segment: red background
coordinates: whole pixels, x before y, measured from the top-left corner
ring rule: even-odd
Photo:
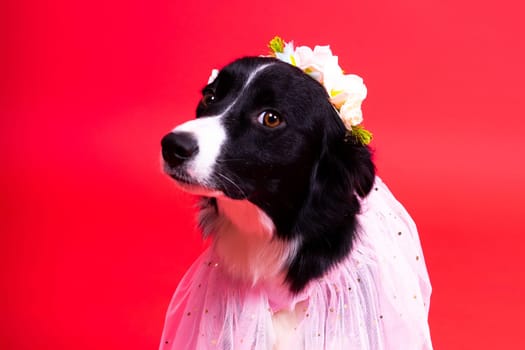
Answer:
[[[436,349],[525,349],[521,325],[525,314],[523,266],[525,175],[523,132],[525,128],[525,74],[524,5],[519,1],[342,1],[289,3],[281,1],[137,1],[45,2],[12,0],[0,9],[1,42],[0,147],[0,261],[1,275],[0,349],[156,349],[167,304],[182,274],[203,247],[194,225],[194,199],[179,192],[160,170],[159,141],[174,125],[190,118],[211,68],[218,67],[239,56],[265,54],[267,41],[277,34],[302,45],[330,44],[346,71],[362,75],[370,91],[364,106],[366,127],[374,132],[378,171],[417,221],[434,289],[430,315],[431,330]]]

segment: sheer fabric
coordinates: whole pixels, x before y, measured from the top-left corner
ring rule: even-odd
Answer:
[[[291,295],[284,286],[274,281],[264,281],[252,286],[231,280],[222,270],[220,262],[211,248],[205,251],[192,266],[181,281],[168,308],[160,346],[160,350],[245,350],[273,350],[276,338],[271,316],[276,312],[295,309],[299,322],[291,331],[293,350],[333,350],[432,349],[427,319],[429,307],[431,288],[416,227],[409,215],[378,177],[370,196],[362,201],[362,212],[359,216],[360,227],[358,239],[350,256],[322,278],[311,282],[300,295]]]

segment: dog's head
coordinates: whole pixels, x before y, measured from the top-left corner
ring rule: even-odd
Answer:
[[[215,79],[203,89],[202,98],[197,108],[197,118],[177,127],[162,139],[162,153],[165,163],[165,170],[184,190],[206,197],[228,197],[235,200],[248,200],[263,211],[273,222],[276,236],[284,240],[299,239],[299,250],[288,268],[287,278],[293,290],[301,290],[310,279],[319,276],[335,263],[345,257],[350,251],[356,228],[356,217],[360,208],[358,197],[366,197],[374,182],[374,169],[369,148],[346,134],[346,130],[337,112],[331,104],[324,87],[299,69],[272,58],[253,57],[240,59],[223,68]]]

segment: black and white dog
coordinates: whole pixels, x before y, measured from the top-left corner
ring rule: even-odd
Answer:
[[[262,281],[274,281],[276,288],[283,286],[293,295],[301,294],[311,283],[321,280],[353,254],[353,247],[359,235],[362,202],[373,189],[376,179],[371,150],[347,133],[345,127],[322,85],[299,69],[273,58],[249,57],[235,61],[221,70],[215,80],[204,88],[195,119],[180,125],[161,140],[165,172],[171,176],[183,190],[201,196],[200,225],[205,235],[213,238],[212,250],[219,260],[224,273],[234,281],[245,281],[248,289]],[[302,321],[287,307],[283,321],[281,310],[272,310],[272,318],[275,336],[268,349],[304,344],[302,340],[285,339]],[[236,349],[231,340],[222,342],[222,349]],[[165,330],[164,348],[172,341]],[[183,311],[188,316],[208,309]],[[186,337],[206,336],[197,330]],[[234,316],[222,315],[227,323]],[[371,345],[361,349],[376,349]],[[340,349],[323,345],[328,349]]]

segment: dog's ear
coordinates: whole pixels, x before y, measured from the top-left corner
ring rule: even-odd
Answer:
[[[370,191],[373,185],[375,176],[375,168],[371,158],[371,150],[351,137],[345,137],[344,127],[341,122],[330,129],[325,129],[322,152],[312,173],[310,183],[310,192],[301,210],[294,228],[293,236],[298,237],[300,241],[296,256],[292,261],[287,274],[287,281],[290,285],[292,291],[298,292],[304,288],[310,280],[321,276],[328,270],[347,256],[351,249],[356,233],[358,223],[356,217],[360,210],[360,204],[359,197],[365,197]]]

